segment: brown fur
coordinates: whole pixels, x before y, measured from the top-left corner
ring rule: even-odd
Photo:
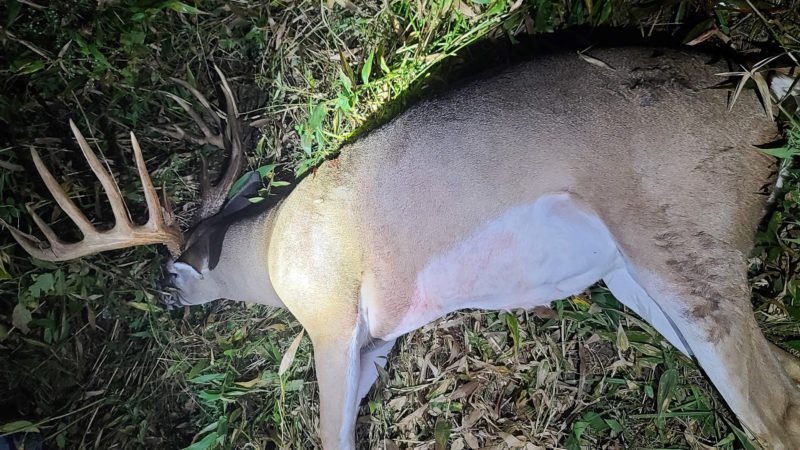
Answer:
[[[767,199],[761,191],[775,171],[774,160],[752,146],[773,141],[777,135],[754,95],[741,96],[731,114],[726,111],[727,92],[710,88],[723,80],[714,75],[727,67],[706,65],[703,55],[669,51],[654,57],[649,49],[593,51],[593,55],[615,69],[596,67],[576,57],[544,57],[487,81],[480,81],[437,99],[427,101],[344,149],[336,164],[325,164],[290,196],[279,214],[270,249],[270,273],[279,295],[310,331],[344,343],[358,313],[356,292],[366,272],[378,299],[377,323],[370,323],[375,339],[391,333],[411,305],[415,278],[431,258],[454,247],[485,222],[518,205],[529,204],[545,193],[568,192],[606,223],[626,256],[645,272],[660,275],[651,295],[677,295],[682,303],[673,308],[700,333],[732,369],[722,368],[722,378],[735,380],[754,402],[729,399],[741,418],[778,449],[800,444],[800,440],[779,430],[780,426],[798,426],[795,400],[787,400],[785,376],[752,322],[744,262]],[[772,387],[736,373],[736,366],[741,365],[774,368]],[[745,339],[751,342],[749,349],[730,350],[729,343]],[[314,274],[310,284],[299,281],[293,271]],[[322,264],[309,264],[315,254],[326,254]],[[323,427],[336,428],[324,414]],[[775,414],[766,410],[784,404]]]

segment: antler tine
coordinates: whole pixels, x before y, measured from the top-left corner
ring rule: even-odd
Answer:
[[[201,164],[200,172],[199,181],[201,196],[201,200],[202,204],[205,204],[205,200],[211,191],[211,184],[209,180],[208,163],[205,157],[201,153],[199,156]],[[205,218],[211,216],[203,212],[203,207],[201,204],[200,217]]]
[[[59,184],[44,164],[35,149],[31,148],[31,156],[39,174],[46,186],[57,203],[76,225],[84,236],[96,232],[95,228],[69,197],[64,193]]]
[[[49,226],[45,225],[42,229],[49,242],[50,246],[48,247],[40,240],[10,225],[1,218],[0,223],[9,230],[12,236],[23,248],[27,252],[32,256],[38,259],[45,260],[58,260],[54,248],[62,247],[63,243],[55,237],[54,241],[50,238],[55,236]],[[32,209],[28,208],[34,217],[34,221],[38,224],[43,223],[40,217],[33,212]]]
[[[173,227],[177,228],[178,226],[177,222],[172,205],[169,198],[166,194],[166,188],[162,185],[162,207],[161,209],[164,222],[168,227]]]
[[[236,103],[233,95],[229,85],[227,79],[219,67],[215,65],[214,68],[216,72],[220,78],[223,90],[223,95],[225,95],[227,103],[227,108],[228,114],[237,117],[238,113]]]
[[[206,109],[210,113],[214,112],[209,102],[203,94],[199,92],[196,88],[187,82],[181,79],[173,77],[170,77],[171,81],[175,82],[191,92]]]
[[[164,95],[176,101],[198,125],[205,138],[195,136],[175,126],[176,131],[172,131],[156,129],[159,133],[179,139],[185,139],[198,144],[211,144],[229,152],[226,169],[214,186],[210,184],[206,161],[201,157],[202,166],[199,178],[201,190],[201,204],[196,216],[201,220],[216,214],[225,202],[228,193],[240,171],[244,157],[242,147],[241,126],[238,119],[238,112],[235,98],[226,78],[218,67],[213,66],[221,81],[221,89],[225,98],[226,106],[225,116],[213,108],[204,95],[186,81],[171,77],[172,81],[190,91],[210,114],[226,121],[230,133],[213,134],[209,127],[187,101],[169,92],[161,91]]]
[[[167,235],[167,239],[163,242],[173,256],[179,256],[182,243],[182,236],[178,230],[170,224],[166,223],[163,211],[156,192],[146,168],[140,145],[135,135],[132,131],[130,134],[131,142],[137,167],[145,197],[149,216],[148,221],[143,227],[155,232],[163,231]],[[171,216],[172,212],[171,209],[167,212]]]
[[[52,229],[33,209],[30,205],[26,205],[26,209],[32,217],[36,225],[37,225],[44,235],[51,247],[56,244],[64,244],[64,242],[60,240]],[[39,241],[41,247],[41,241]]]
[[[146,168],[139,143],[134,133],[130,132],[130,138],[138,173],[140,177],[149,215],[148,221],[146,226],[154,228],[159,224],[164,222],[160,203],[156,192]]]
[[[186,132],[184,129],[177,125],[171,125],[174,130],[169,130],[157,127],[150,127],[150,129],[162,135],[171,137],[175,139],[188,141],[200,146],[208,144],[216,145],[216,141],[211,143],[206,137],[202,137]]]
[[[131,132],[131,142],[148,209],[149,219],[145,225],[135,226],[128,217],[123,200],[117,185],[105,170],[73,122],[70,120],[70,125],[86,158],[94,173],[103,185],[114,213],[116,221],[115,226],[106,232],[96,230],[60,187],[34,150],[32,150],[32,157],[39,173],[58,204],[78,226],[83,235],[83,240],[75,243],[66,243],[59,239],[47,223],[29,207],[28,209],[34,221],[46,237],[49,247],[42,241],[8,224],[0,219],[0,223],[9,229],[16,241],[32,256],[39,259],[51,261],[64,261],[104,251],[134,246],[161,243],[166,244],[171,253],[175,256],[179,254],[183,239],[182,235],[177,228],[166,222],[154,187],[145,166],[140,146],[134,135]]]
[[[214,67],[221,80],[223,94],[226,98],[227,122],[230,132],[231,153],[229,163],[225,175],[221,178],[217,188],[222,191],[225,197],[228,193],[240,171],[244,154],[242,148],[241,125],[238,118],[238,112],[235,98],[225,76],[217,66]]]
[[[169,92],[162,91],[163,94],[176,101],[193,120],[201,130],[205,138],[203,139],[189,134],[177,127],[179,131],[179,136],[172,136],[178,138],[182,138],[187,137],[194,142],[202,144],[206,143],[214,145],[220,148],[225,147],[221,136],[213,133],[203,119],[194,111],[189,103],[185,100]],[[165,134],[171,135],[168,131]],[[209,109],[209,111],[214,112]]]
[[[116,223],[115,227],[129,227],[131,226],[126,209],[117,185],[110,175],[104,168],[102,164],[72,120],[70,119],[69,124],[90,167],[103,187],[110,204]]]

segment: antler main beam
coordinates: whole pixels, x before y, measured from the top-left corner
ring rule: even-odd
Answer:
[[[44,164],[36,151],[32,149],[31,155],[38,172],[50,192],[58,204],[76,225],[83,235],[83,240],[75,243],[68,243],[61,240],[44,220],[29,207],[28,209],[34,221],[44,234],[49,246],[40,240],[0,220],[10,231],[12,235],[27,252],[38,259],[50,261],[64,261],[104,251],[135,246],[161,243],[165,244],[174,256],[180,253],[183,237],[177,226],[164,218],[171,217],[171,212],[163,210],[146,168],[139,144],[134,134],[131,132],[131,142],[137,167],[143,188],[149,215],[148,221],[144,225],[138,226],[134,225],[127,212],[117,184],[106,170],[72,120],[70,126],[83,153],[95,175],[101,183],[109,201],[115,220],[114,227],[106,231],[98,231],[62,189],[57,181]]]

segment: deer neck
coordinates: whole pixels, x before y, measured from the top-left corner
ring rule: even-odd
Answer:
[[[265,304],[270,306],[285,307],[277,295],[270,279],[267,257],[275,218],[281,205],[278,205],[258,215],[242,219],[231,224],[225,233],[221,236],[222,242],[219,264],[208,274],[219,288],[220,298],[226,298],[245,302]]]

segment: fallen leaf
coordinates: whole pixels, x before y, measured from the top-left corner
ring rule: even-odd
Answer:
[[[600,60],[587,55],[581,52],[578,52],[577,55],[587,62],[598,67],[608,69],[613,71],[615,69],[606,63]]]
[[[291,365],[295,358],[296,353],[300,343],[304,334],[304,330],[301,331],[291,344],[284,355],[280,364],[278,372],[278,375],[281,376],[286,372]]]
[[[463,420],[462,424],[466,428],[470,427],[483,417],[483,413],[480,409],[476,408]],[[465,437],[469,445],[470,440]]]
[[[463,437],[470,449],[477,449],[481,446],[480,445],[476,437],[471,433],[465,433],[464,432]]]
[[[457,388],[454,392],[450,394],[449,399],[454,400],[469,397],[480,385],[480,383],[476,381],[471,381]]]
[[[32,316],[29,310],[22,304],[18,303],[13,310],[12,315],[12,323],[15,327],[19,329],[26,335],[30,330],[28,325],[32,319]]]
[[[413,423],[423,417],[424,413],[427,409],[427,404],[421,406],[416,410],[401,420],[397,425],[402,429],[407,429]]]
[[[251,380],[247,381],[235,382],[236,385],[247,388],[251,388],[261,381],[262,377],[260,373],[259,375]]]
[[[513,448],[520,448],[525,446],[525,442],[510,434],[503,432],[498,432],[498,435],[503,438],[504,442],[509,446]]]
[[[555,319],[555,320],[559,319],[557,312],[553,309],[546,306],[535,306],[532,311],[535,316],[542,319]]]

